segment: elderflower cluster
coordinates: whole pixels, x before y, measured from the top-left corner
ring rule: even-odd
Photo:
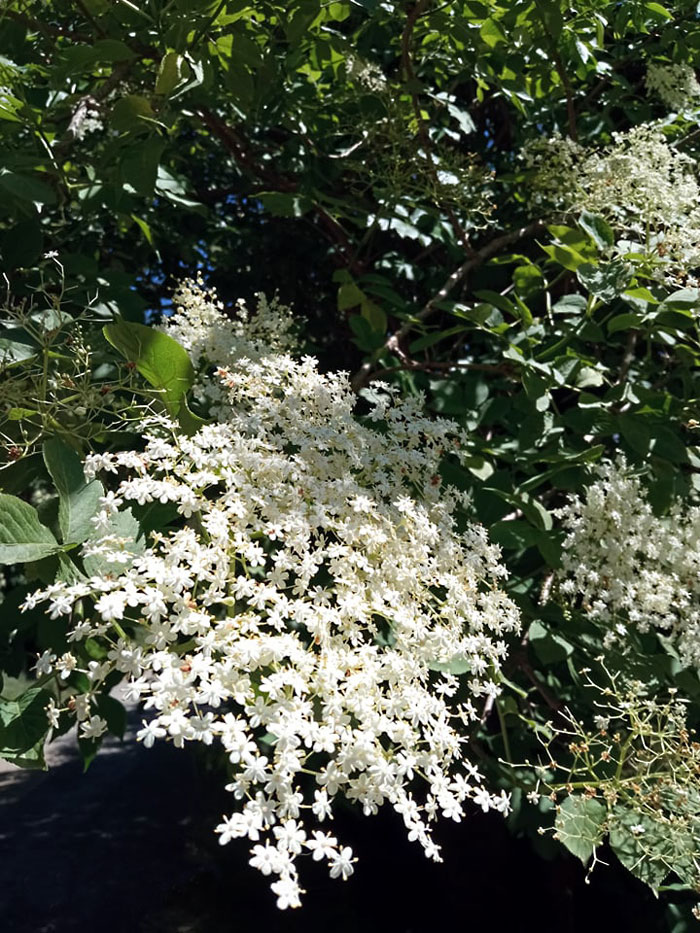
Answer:
[[[557,132],[550,137],[542,137],[529,140],[522,149],[520,155],[525,169],[530,174],[529,189],[530,201],[534,207],[545,208],[555,207],[566,211],[579,197],[579,186],[578,175],[585,150],[578,142]]]
[[[212,413],[225,419],[230,409],[226,391],[220,379],[210,379],[212,368],[229,366],[241,358],[256,361],[295,351],[296,347],[294,320],[290,310],[275,298],[269,301],[263,293],[258,293],[255,312],[252,316],[242,299],[237,302],[234,317],[227,315],[223,304],[216,295],[208,291],[199,275],[196,280],[184,280],[179,286],[174,296],[174,313],[164,322],[163,329],[187,350],[194,367],[201,375],[194,388],[194,396]]]
[[[372,815],[386,802],[402,815],[410,837],[439,861],[430,826],[439,815],[460,821],[466,802],[506,812],[509,798],[489,792],[479,771],[466,757],[466,728],[479,717],[479,705],[498,693],[498,670],[506,655],[506,636],[519,628],[518,610],[498,585],[505,572],[481,525],[457,530],[452,514],[464,495],[442,484],[437,470],[444,453],[459,446],[458,430],[450,421],[425,419],[417,401],[400,401],[389,387],[379,388],[360,417],[346,374],[322,375],[312,358],[297,359],[282,349],[263,351],[262,336],[271,323],[281,324],[285,312],[263,302],[260,321],[231,322],[212,298],[191,282],[179,295],[179,310],[166,328],[189,348],[205,381],[208,364],[217,357],[222,363],[210,378],[220,386],[216,420],[189,437],[164,417],[145,422],[145,450],[89,455],[85,473],[114,479],[94,520],[95,532],[82,548],[86,576],[54,584],[28,598],[27,607],[47,602],[49,616],[67,627],[70,657],[41,656],[42,674],[85,669],[91,686],[77,709],[83,733],[94,737],[104,727],[93,700],[113,670],[127,678],[127,693],[150,712],[138,736],[148,747],[157,739],[220,745],[228,758],[234,809],[217,828],[221,843],[244,837],[252,844],[250,864],[270,877],[279,908],[298,907],[302,892],[296,861],[302,853],[327,863],[331,877],[347,878],[353,872],[354,853],[326,829],[339,793]],[[171,508],[170,523],[142,538],[132,513],[152,504]],[[87,638],[105,646],[105,660],[79,660]]]
[[[695,160],[670,146],[659,127],[642,124],[625,133],[613,133],[613,143],[604,149],[588,148],[560,136],[533,141],[522,153],[525,166],[531,173],[531,198],[534,205],[569,212],[587,211],[605,218],[627,238],[626,250],[650,255],[671,273],[700,265],[700,191]]]
[[[563,594],[578,599],[589,616],[607,626],[606,646],[624,639],[629,624],[644,632],[654,629],[671,638],[684,664],[700,666],[700,507],[685,507],[677,501],[663,518],[655,515],[640,479],[631,472],[621,457],[616,463],[605,463],[599,469],[599,478],[587,489],[584,497],[575,496],[558,512],[567,534],[564,544],[560,588]]]
[[[94,99],[88,96],[81,99],[72,116],[69,126],[69,131],[77,140],[83,140],[88,134],[104,129],[104,123],[97,104]]]
[[[673,64],[663,65],[655,63],[648,63],[645,81],[647,91],[651,94],[656,95],[670,111],[681,113],[697,108],[700,104],[700,85],[697,81],[694,69],[688,64]]]
[[[348,55],[346,59],[346,68],[348,76],[368,91],[378,93],[387,90],[387,80],[382,70],[377,64],[370,62],[355,55]]]

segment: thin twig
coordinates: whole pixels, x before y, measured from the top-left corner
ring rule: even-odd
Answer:
[[[537,220],[523,227],[494,238],[474,253],[452,273],[439,290],[425,305],[420,312],[402,325],[396,333],[390,336],[373,360],[366,361],[351,382],[356,392],[369,381],[377,359],[386,351],[399,355],[402,341],[413,329],[416,325],[425,322],[437,309],[437,304],[448,296],[459,282],[463,280],[471,270],[481,265],[505,247],[518,240],[534,234],[544,228],[545,221]]]
[[[420,362],[406,358],[401,365],[381,368],[371,373],[366,382],[380,379],[387,375],[401,371],[444,372],[449,372],[453,370],[461,370],[485,372],[507,375],[512,371],[510,365],[506,363],[500,364],[493,364],[462,362]]]
[[[628,332],[624,355],[621,363],[617,385],[621,384],[626,378],[629,370],[635,358],[636,352],[636,346],[639,335],[639,331],[633,329]]]
[[[241,133],[207,108],[202,107],[197,110],[198,115],[207,127],[223,144],[239,165],[252,177],[258,179],[276,191],[287,193],[297,193],[300,185],[296,179],[280,174],[266,167],[263,161]],[[321,205],[314,201],[313,209],[321,226],[330,238],[339,248],[339,264],[350,269],[353,274],[361,274],[364,270],[362,265],[354,260],[352,254],[352,242],[341,224]]]

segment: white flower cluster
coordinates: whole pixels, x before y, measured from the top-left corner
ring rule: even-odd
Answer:
[[[275,298],[269,301],[263,293],[258,293],[255,313],[251,315],[243,301],[238,300],[233,318],[226,314],[223,303],[213,294],[208,292],[200,275],[196,280],[186,280],[181,283],[174,297],[174,314],[164,322],[163,329],[186,349],[195,368],[202,376],[194,387],[195,397],[216,415],[226,420],[230,409],[226,391],[220,379],[209,378],[214,368],[232,366],[239,358],[257,361],[270,358],[274,355],[295,352],[294,321],[290,310]]]
[[[77,140],[83,140],[88,134],[104,129],[104,123],[97,104],[92,97],[88,97],[81,98],[71,118],[69,126],[69,131]]]
[[[645,82],[648,92],[657,96],[670,111],[680,113],[686,112],[700,106],[700,85],[697,81],[694,69],[688,64],[671,64],[665,65],[654,63],[648,63]]]
[[[580,184],[579,177],[581,164],[586,150],[578,142],[557,132],[549,138],[545,136],[527,141],[520,154],[525,170],[530,173],[529,188],[529,197],[533,207],[550,208],[554,207],[563,210],[575,209],[572,207],[580,197]]]
[[[587,148],[560,136],[537,140],[526,147],[522,154],[526,168],[532,172],[531,197],[534,205],[569,212],[587,211],[604,217],[629,239],[625,249],[652,255],[670,270],[692,268],[700,264],[700,191],[695,160],[669,146],[660,127],[642,124],[625,133],[615,133],[613,144],[603,149]]]
[[[355,55],[348,55],[346,59],[346,67],[348,76],[369,91],[377,93],[387,89],[387,80],[382,70],[377,64],[370,62]]]
[[[240,836],[252,841],[251,864],[270,877],[279,908],[299,906],[301,890],[295,861],[302,852],[327,861],[331,876],[347,878],[354,868],[352,851],[318,826],[333,816],[334,798],[340,793],[371,815],[386,802],[402,815],[409,834],[432,858],[440,859],[429,826],[440,815],[460,821],[467,800],[486,809],[508,810],[508,797],[489,793],[478,770],[465,758],[466,728],[478,718],[477,700],[498,694],[497,673],[506,653],[505,635],[519,629],[518,611],[498,585],[505,572],[481,525],[456,530],[453,514],[464,495],[442,484],[437,470],[445,451],[460,448],[459,433],[451,422],[424,418],[417,401],[399,401],[388,386],[378,390],[362,418],[345,374],[321,375],[314,360],[261,349],[262,332],[287,333],[284,309],[263,303],[260,322],[234,323],[193,283],[179,294],[180,309],[167,328],[187,345],[202,370],[211,358],[225,361],[213,377],[222,387],[218,420],[188,438],[166,419],[149,423],[145,451],[91,455],[85,471],[116,476],[95,520],[95,535],[83,548],[86,568],[101,559],[101,572],[76,581],[55,584],[29,597],[28,606],[44,601],[52,618],[68,621],[69,641],[102,640],[109,652],[86,667],[94,691],[114,669],[128,677],[127,693],[153,712],[138,736],[147,746],[164,737],[181,747],[185,742],[221,743],[231,765],[229,789],[240,804],[217,828],[222,844]],[[176,517],[170,530],[152,533],[139,552],[129,508],[152,503],[169,504]],[[103,727],[87,696],[78,710],[84,734],[95,735]],[[40,658],[41,672],[74,670],[73,658],[49,656]]]
[[[588,488],[584,497],[575,496],[558,513],[568,534],[564,542],[560,589],[563,594],[579,598],[588,616],[607,625],[606,646],[623,641],[629,624],[643,632],[654,629],[671,638],[684,664],[700,666],[700,508],[684,506],[677,502],[663,518],[654,514],[643,485],[621,458],[615,463],[605,463],[599,469],[599,479]]]

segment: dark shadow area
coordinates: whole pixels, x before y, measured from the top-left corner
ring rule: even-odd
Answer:
[[[69,933],[94,930],[100,933],[240,933],[327,933],[418,933],[439,928],[446,920],[464,930],[512,933],[600,933],[630,929],[638,933],[664,932],[662,905],[619,867],[601,868],[587,886],[582,869],[572,858],[546,862],[536,856],[526,841],[512,839],[500,817],[477,813],[461,824],[443,825],[438,833],[445,863],[429,863],[416,845],[407,842],[400,818],[388,811],[367,819],[348,811],[336,818],[333,828],[359,857],[354,876],[347,882],[334,881],[310,859],[300,860],[306,896],[302,910],[279,913],[265,879],[247,864],[247,845],[239,842],[220,848],[212,831],[230,801],[219,776],[205,772],[191,755],[162,744],[149,751],[131,742],[109,744],[84,776],[78,760],[65,760],[47,774],[0,775],[0,929],[5,933]]]

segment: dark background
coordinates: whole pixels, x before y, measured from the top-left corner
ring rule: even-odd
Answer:
[[[443,846],[444,864],[428,862],[417,845],[406,842],[402,821],[388,808],[369,819],[348,810],[335,819],[333,829],[358,855],[354,876],[346,882],[330,879],[325,870],[308,859],[300,860],[305,896],[301,910],[278,912],[265,878],[247,864],[247,844],[243,841],[220,847],[212,830],[231,803],[220,777],[194,755],[161,744],[148,751],[134,742],[110,739],[85,776],[67,735],[51,753],[55,764],[48,773],[8,771],[0,773],[0,929],[5,933],[70,933],[95,929],[104,933],[246,933],[251,930],[316,933],[420,933],[449,923],[454,929],[550,933],[581,933],[671,931],[665,906],[604,853],[611,866],[599,866],[588,885],[582,867],[572,857],[549,862],[539,857],[526,839],[513,839],[501,816],[476,812],[461,824],[441,824],[436,837]]]

